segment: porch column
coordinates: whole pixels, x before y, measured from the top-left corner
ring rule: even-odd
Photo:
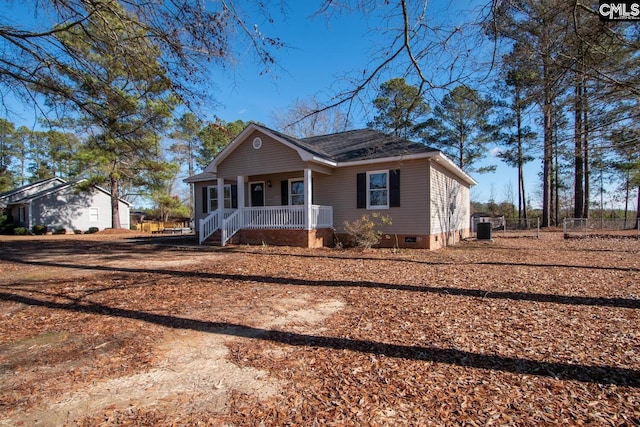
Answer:
[[[305,167],[304,172],[304,201],[305,223],[305,230],[312,230],[312,208],[311,210],[312,202],[312,174],[311,169]]]
[[[241,209],[245,207],[245,202],[244,193],[245,189],[244,184],[244,176],[238,176],[237,179],[237,205],[238,209]]]
[[[217,197],[218,204],[217,208],[218,212],[218,223],[222,229],[224,217],[224,178],[219,177],[217,180],[217,191],[218,199]]]

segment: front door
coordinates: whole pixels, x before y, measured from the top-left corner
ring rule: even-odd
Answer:
[[[264,182],[257,182],[255,183],[250,183],[250,188],[251,206],[255,207],[259,207],[264,206]]]

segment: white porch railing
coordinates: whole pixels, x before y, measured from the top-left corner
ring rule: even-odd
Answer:
[[[221,245],[224,246],[231,238],[234,234],[242,228],[242,218],[241,214],[243,209],[237,209],[227,217],[224,219],[223,223],[221,239]]]
[[[199,225],[199,244],[201,244],[220,228],[218,210],[215,210],[207,215],[206,217],[200,220]],[[226,220],[238,210],[235,209],[224,209],[224,220]]]
[[[311,213],[312,217],[312,221],[311,228],[333,228],[333,210],[332,206],[311,205],[312,212]]]
[[[307,228],[305,211],[304,206],[268,206],[264,207],[246,207],[235,210],[225,209],[223,223],[219,224],[217,210],[200,220],[199,236],[200,244],[212,235],[217,229],[221,228],[221,243],[223,247],[235,233],[242,229],[303,229]],[[311,205],[311,223],[308,228],[312,229],[319,228],[333,228],[333,211],[332,206]]]
[[[269,206],[265,207],[247,207],[243,209],[243,224],[242,228],[251,229],[302,229],[306,228],[306,218],[304,206]],[[333,215],[331,206],[326,206],[312,205],[311,210],[311,223],[309,228],[331,228]]]
[[[215,232],[219,227],[219,216],[217,210],[210,213],[204,218],[200,220],[199,225],[199,244],[201,244]]]

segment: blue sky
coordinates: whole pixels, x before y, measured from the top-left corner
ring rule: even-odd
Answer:
[[[375,15],[365,20],[361,14],[343,14],[327,18],[321,16],[312,18],[317,2],[291,2],[284,21],[276,17],[274,24],[265,23],[259,19],[255,22],[263,33],[278,37],[291,47],[281,49],[276,54],[278,64],[270,73],[260,75],[258,66],[250,54],[240,55],[238,64],[226,70],[212,70],[212,80],[216,83],[215,90],[217,104],[204,111],[210,118],[216,116],[226,121],[241,120],[253,120],[275,128],[273,114],[286,109],[297,99],[307,99],[313,96],[321,101],[328,102],[336,91],[350,87],[343,77],[360,73],[372,63],[372,55],[386,41],[379,31],[370,30],[378,25]],[[472,200],[486,202],[492,195],[497,202],[506,200],[509,187],[514,193],[513,200],[517,201],[517,172],[490,154],[484,164],[494,164],[498,166],[496,173],[472,174],[479,184],[472,189]],[[527,165],[525,181],[533,206],[539,204],[536,190],[540,185],[538,175],[541,162],[535,161]],[[352,119],[353,128],[362,128],[372,118],[357,110]],[[428,2],[433,11],[455,11],[449,1]],[[445,16],[466,20],[465,12],[456,11]],[[380,82],[387,80],[398,75],[387,74]]]
[[[312,17],[320,1],[290,1],[282,14],[276,11],[271,22],[254,10],[245,9],[241,11],[244,15],[253,16],[253,22],[246,22],[251,29],[254,23],[263,34],[281,39],[287,46],[275,52],[277,64],[265,74],[241,34],[231,36],[230,40],[236,54],[234,65],[223,68],[213,65],[209,72],[213,99],[198,111],[207,121],[218,117],[226,121],[243,120],[260,122],[270,127],[277,128],[272,116],[279,111],[287,110],[297,98],[303,100],[313,96],[321,102],[330,102],[334,93],[351,87],[345,77],[361,73],[376,63],[375,52],[388,42],[383,33],[386,26],[393,25],[393,21],[385,21],[375,14],[385,14],[387,10],[379,9],[365,16],[359,13],[344,13]],[[496,201],[505,201],[508,187],[514,191],[517,187],[516,170],[508,167],[498,159],[489,157],[485,163],[498,165],[497,172],[488,174],[471,174],[480,184],[472,189],[472,200],[486,202],[492,194]],[[440,22],[456,20],[462,22],[468,19],[473,3],[483,5],[482,1],[464,2],[465,11],[459,10],[460,4],[452,0],[428,1],[429,18]],[[0,12],[4,21],[35,22],[44,17],[25,10],[26,4],[1,3]],[[526,178],[528,193],[534,206],[539,204],[536,192],[540,185],[537,174],[540,168],[540,161],[528,164]],[[18,125],[35,126],[33,117],[37,114],[31,109],[22,110],[14,105],[14,114],[9,119]],[[352,128],[363,128],[370,119],[362,110],[356,110],[351,118]],[[371,88],[370,97],[380,83],[398,75],[388,72]],[[249,1],[238,3],[248,9],[253,2]]]

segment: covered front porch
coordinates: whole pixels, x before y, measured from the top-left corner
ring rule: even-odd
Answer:
[[[279,244],[302,246],[317,246],[317,240],[325,241],[332,236],[333,220],[333,208],[312,203],[312,170],[304,169],[302,176],[283,180],[281,176],[238,176],[233,179],[217,178],[214,185],[203,187],[203,194],[208,193],[208,214],[198,221],[198,235],[200,245],[215,236],[216,242],[223,246],[231,241],[252,244],[256,243]],[[270,205],[276,200],[272,193],[280,192],[280,205]],[[279,182],[281,188],[274,188],[273,182]]]

